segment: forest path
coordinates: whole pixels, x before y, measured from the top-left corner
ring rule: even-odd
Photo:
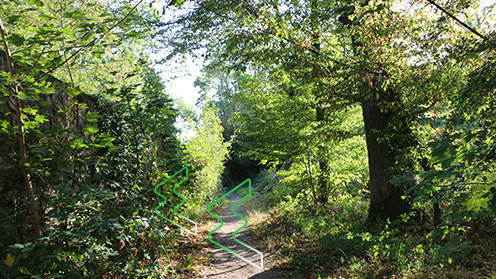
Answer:
[[[210,279],[276,279],[277,277],[274,270],[269,269],[272,265],[271,259],[264,253],[264,266],[263,270],[255,267],[247,263],[234,255],[215,245],[209,241],[210,248],[209,255],[212,260],[210,268],[205,271],[204,276]],[[233,193],[227,197],[230,202],[223,210],[220,217],[223,219],[224,223],[222,227],[211,236],[214,240],[230,249],[256,265],[260,266],[260,255],[234,241],[232,237],[233,232],[238,229],[243,225],[244,221],[233,213],[231,209],[232,205],[241,199],[239,196]],[[254,243],[247,234],[250,226],[248,220],[248,226],[237,234],[237,239],[256,249]],[[237,212],[246,217],[246,210],[242,207],[243,202],[235,208]],[[215,228],[221,223],[217,222]]]

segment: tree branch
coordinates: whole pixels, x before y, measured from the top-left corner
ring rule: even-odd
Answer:
[[[485,36],[480,33],[476,30],[466,24],[438,4],[432,0],[426,0],[431,4],[435,6],[435,7],[439,9],[444,13],[453,19],[465,28],[476,35],[484,40],[489,42],[492,45],[496,47],[496,44],[488,40],[487,36]]]

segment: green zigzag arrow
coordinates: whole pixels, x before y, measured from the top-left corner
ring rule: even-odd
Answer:
[[[154,210],[157,215],[170,222],[191,234],[197,235],[198,229],[197,223],[189,219],[176,211],[178,207],[182,206],[185,203],[186,199],[182,194],[176,191],[176,188],[188,179],[188,169],[186,166],[162,182],[155,186],[154,191],[157,195],[165,200],[157,206]],[[177,223],[161,214],[158,210],[159,208],[164,206],[166,202],[166,197],[161,194],[157,191],[158,187],[159,187],[167,182],[178,174],[184,171],[185,169],[186,174],[185,178],[173,187],[173,192],[177,195],[182,198],[181,202],[173,208],[173,212],[178,216],[186,220],[195,225],[195,233],[183,227]]]
[[[240,241],[236,238],[236,234],[244,228],[246,227],[248,222],[246,218],[241,215],[237,212],[236,213],[235,207],[246,199],[251,195],[252,191],[251,184],[251,180],[247,179],[231,190],[218,199],[208,206],[207,210],[210,215],[219,220],[221,224],[215,229],[208,234],[208,237],[211,242],[225,250],[230,253],[238,257],[244,261],[260,269],[263,269],[263,254],[259,251]],[[240,244],[257,253],[261,255],[261,265],[259,266],[256,265],[223,245],[217,242],[212,239],[211,235],[221,228],[223,225],[223,220],[218,216],[210,211],[211,208],[220,201],[226,198],[227,196],[235,191],[247,182],[249,186],[249,193],[237,202],[232,206],[232,212],[237,216],[244,220],[244,225],[233,233],[233,240]]]

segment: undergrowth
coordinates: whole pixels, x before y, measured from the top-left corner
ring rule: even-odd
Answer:
[[[287,196],[285,200],[265,209],[252,211],[250,216],[255,216],[251,233],[261,247],[266,247],[267,252],[274,255],[276,259],[276,269],[283,274],[282,278],[496,278],[496,248],[494,220],[477,220],[460,226],[453,224],[434,228],[430,222],[421,222],[405,215],[403,219],[383,224],[374,228],[366,227],[366,221],[368,204],[359,197],[348,195],[334,196],[326,206],[314,205],[306,192],[302,192],[293,197]]]

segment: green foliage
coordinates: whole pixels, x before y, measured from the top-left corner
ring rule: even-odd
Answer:
[[[163,231],[167,227],[162,220],[156,218],[153,209],[159,202],[153,192],[153,186],[173,171],[183,165],[185,157],[174,126],[176,116],[171,99],[165,95],[164,88],[154,70],[144,66],[135,70],[143,79],[141,86],[115,88],[114,93],[120,101],[109,101],[101,97],[97,103],[99,111],[89,111],[86,104],[73,102],[72,106],[83,110],[87,125],[79,130],[69,131],[56,124],[42,127],[45,117],[34,118],[41,124],[33,127],[26,126],[26,134],[30,148],[28,154],[30,168],[35,174],[36,195],[43,212],[44,234],[36,243],[26,241],[27,231],[18,226],[20,220],[26,220],[26,209],[10,207],[5,215],[9,221],[3,229],[8,232],[2,240],[0,249],[3,255],[7,253],[16,257],[12,268],[2,266],[0,272],[6,278],[17,278],[23,276],[59,276],[75,278],[92,278],[114,276],[135,277],[162,276],[164,271],[159,268],[157,260],[167,256],[167,251],[173,247],[178,235],[170,231]],[[3,142],[10,146],[13,133],[9,126],[2,133]],[[7,187],[2,189],[8,194],[3,199],[8,200],[21,194],[15,188]],[[69,120],[81,116],[80,110],[69,110],[64,113]],[[40,115],[38,110],[26,107],[24,113]],[[11,153],[9,159],[15,161],[16,155]],[[167,190],[171,194],[173,183]],[[21,231],[15,233],[14,227]]]
[[[281,180],[283,176],[278,175],[276,171],[262,170],[253,180],[253,188],[258,190],[264,197],[266,201],[274,203],[279,201],[287,196],[291,196],[295,194],[294,188],[285,183],[282,183]]]
[[[463,262],[464,251],[481,244],[472,240],[475,226],[494,224],[495,193],[494,162],[494,129],[495,101],[494,35],[489,32],[486,41],[471,39],[470,32],[454,27],[454,20],[438,10],[427,11],[424,5],[412,2],[407,7],[396,1],[337,2],[333,1],[261,1],[254,3],[203,1],[201,7],[189,9],[176,18],[181,21],[181,31],[167,38],[181,52],[205,48],[205,55],[212,62],[198,84],[203,91],[214,90],[229,115],[224,125],[237,134],[233,156],[246,156],[272,168],[259,174],[258,180],[267,186],[259,188],[282,215],[280,221],[290,223],[291,230],[281,232],[285,238],[304,233],[311,223],[316,228],[312,240],[328,240],[326,248],[337,251],[331,258],[289,255],[297,268],[312,266],[312,260],[336,261],[361,269],[344,275],[373,278],[399,276],[415,276],[435,266]],[[331,196],[329,208],[347,203],[333,197],[351,197],[363,203],[369,198],[378,210],[379,226],[363,228],[359,221],[342,212],[344,219],[314,209],[320,204],[328,206],[318,195]],[[456,1],[452,3],[439,3],[453,15],[482,28],[484,20],[477,14],[478,2]],[[388,220],[388,211],[400,206],[404,202],[405,220]],[[295,241],[278,241],[285,252],[294,251]],[[336,224],[351,234],[348,240],[332,226]],[[308,254],[326,250],[318,246]]]
[[[222,135],[223,128],[220,120],[217,115],[218,111],[216,107],[212,104],[208,104],[203,107],[201,115],[195,127],[196,136],[189,140],[186,145],[186,150],[191,157],[194,167],[199,171],[192,196],[200,202],[213,201],[216,193],[221,185],[221,178],[224,168],[224,163],[229,153],[230,142],[224,142]]]
[[[170,263],[178,251],[173,242],[180,236],[152,214],[158,201],[152,190],[154,185],[186,165],[193,167],[190,180],[182,188],[189,198],[185,213],[195,219],[202,214],[200,207],[213,199],[222,184],[229,186],[257,174],[253,185],[274,208],[270,221],[254,231],[267,237],[267,246],[287,261],[285,266],[296,271],[291,278],[333,276],[374,278],[415,277],[430,273],[464,276],[456,273],[459,266],[471,268],[494,252],[494,219],[496,215],[496,178],[494,174],[496,153],[496,62],[494,32],[483,41],[472,39],[466,30],[454,27],[450,17],[436,10],[427,12],[422,4],[412,2],[408,8],[397,1],[258,1],[252,2],[203,0],[200,5],[185,6],[183,0],[170,1],[171,23],[161,23],[158,10],[144,4],[128,16],[132,4],[128,1],[93,1],[17,0],[0,2],[0,16],[6,26],[6,39],[16,63],[16,75],[2,73],[0,93],[0,164],[10,178],[1,180],[0,243],[0,277],[11,278],[156,278],[191,272],[194,258],[189,251],[176,266]],[[214,101],[207,101],[199,118],[181,103],[177,112],[146,52],[164,43],[170,48],[169,59],[176,54],[198,54],[197,49],[210,63],[196,84],[204,96],[214,93]],[[22,167],[26,167],[31,175],[44,233],[36,242],[31,241],[31,217],[23,188]],[[481,31],[491,23],[477,14],[480,3],[458,1],[440,4]],[[27,162],[22,166],[16,142],[17,133],[10,87],[19,89],[27,148]],[[176,118],[194,122],[196,135],[184,145],[177,139]],[[491,276],[495,268],[483,268],[464,277]],[[51,74],[64,81],[39,77],[61,65],[69,57],[73,57]],[[393,221],[387,218],[404,201],[406,205]],[[164,195],[172,196],[172,183],[163,187]],[[109,28],[126,16],[121,25],[109,33]],[[491,7],[482,10],[483,17],[491,17]],[[383,221],[365,222],[368,214]],[[174,203],[173,197],[163,210],[167,212]]]
[[[490,235],[494,230],[486,227],[485,231],[473,231],[467,226],[462,226],[452,223],[432,231],[428,224],[411,223],[415,220],[415,213],[406,214],[396,221],[387,221],[372,228],[364,227],[363,222],[366,218],[368,203],[363,197],[347,195],[333,196],[328,205],[316,205],[307,190],[298,194],[294,197],[289,196],[269,210],[269,217],[255,225],[253,236],[282,262],[279,266],[282,275],[294,278],[308,278],[308,274],[312,274],[316,278],[332,278],[337,274],[345,278],[420,277],[439,276],[446,279],[455,276],[463,278],[474,276],[484,277],[494,272],[491,259],[495,244]],[[486,225],[494,224],[494,221],[489,221]]]
[[[177,130],[174,126],[177,114],[158,74],[152,67],[147,56],[142,54],[146,34],[153,31],[152,24],[157,15],[154,10],[138,8],[137,15],[131,14],[119,30],[89,46],[54,74],[66,82],[51,77],[35,82],[35,77],[52,69],[96,36],[103,36],[106,30],[125,15],[130,5],[124,3],[115,10],[99,1],[78,1],[67,7],[55,0],[2,2],[0,16],[7,19],[7,40],[12,48],[14,61],[18,65],[14,80],[2,73],[2,84],[19,84],[27,149],[27,168],[31,175],[42,224],[42,236],[33,243],[32,238],[31,215],[28,210],[17,145],[17,129],[11,108],[9,86],[2,87],[0,144],[2,170],[8,171],[10,177],[0,185],[2,210],[0,217],[0,258],[9,260],[0,264],[0,278],[168,278],[178,272],[191,274],[191,269],[161,264],[179,256],[174,244],[179,238],[177,231],[170,230],[162,219],[157,218],[153,211],[159,202],[153,191],[153,186],[187,163],[185,148],[177,137]],[[164,187],[165,194],[172,196],[173,183]],[[173,204],[172,200],[163,210],[166,215]],[[194,185],[188,184],[187,191]]]

